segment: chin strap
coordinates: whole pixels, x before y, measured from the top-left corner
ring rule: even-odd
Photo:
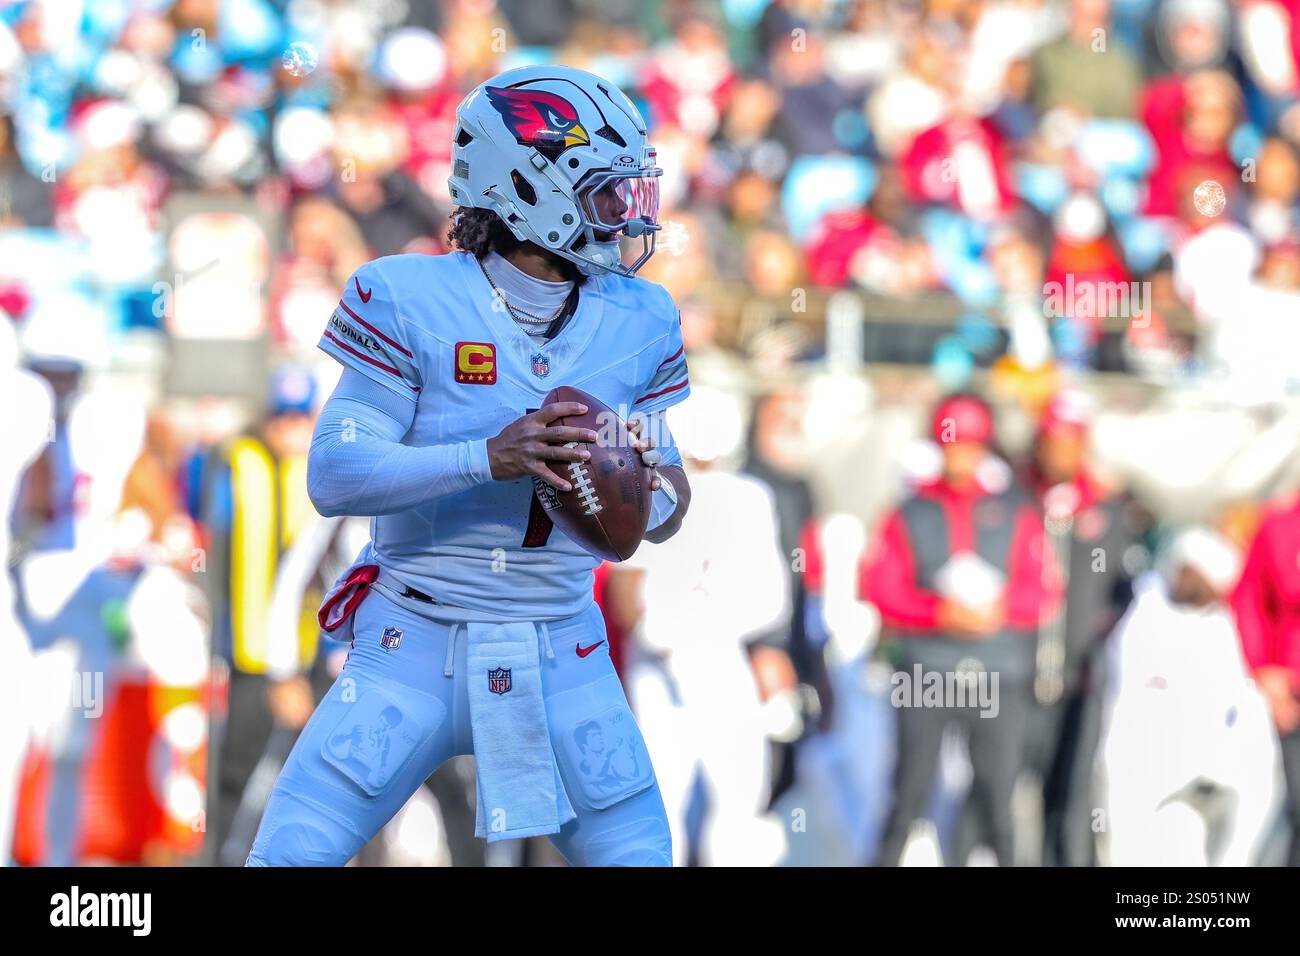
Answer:
[[[579,257],[575,264],[583,275],[590,276],[598,275],[608,271],[614,271],[621,262],[620,248],[617,239],[607,242],[589,242],[583,249],[583,253],[589,253],[589,257]]]

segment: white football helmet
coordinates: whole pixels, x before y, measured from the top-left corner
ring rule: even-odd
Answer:
[[[585,276],[609,271],[632,276],[653,254],[658,223],[659,189],[655,150],[646,143],[646,123],[638,110],[616,86],[592,74],[565,66],[513,68],[471,90],[457,108],[449,191],[458,206],[495,210],[515,236],[573,261]],[[619,237],[642,240],[640,252],[629,266],[621,261]]]

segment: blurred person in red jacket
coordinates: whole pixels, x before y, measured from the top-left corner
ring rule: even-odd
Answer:
[[[647,77],[640,85],[652,115],[662,123],[678,127],[695,136],[708,138],[717,130],[738,78],[727,50],[726,36],[716,15],[704,10],[691,9],[683,12],[675,25],[672,37],[652,51],[646,65]]]
[[[1011,210],[1015,204],[1008,146],[1004,136],[990,119],[954,111],[943,122],[918,134],[899,160],[901,174],[909,197],[917,202],[943,204],[979,221],[989,221]]]
[[[1242,111],[1241,90],[1230,74],[1218,70],[1204,70],[1185,75],[1174,74],[1156,81],[1144,91],[1140,115],[1155,143],[1158,159],[1149,179],[1146,214],[1156,216],[1186,215],[1185,197],[1203,180],[1216,180],[1228,193],[1228,202],[1232,202],[1241,177],[1228,149],[1229,139],[1239,122]]]
[[[906,194],[898,171],[893,166],[881,169],[880,180],[865,206],[847,209],[834,209],[825,214],[805,241],[805,268],[811,281],[819,285],[840,288],[854,284],[890,295],[909,296],[938,284],[936,268],[927,241],[918,234],[916,213]],[[1041,279],[1034,283],[1036,291],[1041,285]]]
[[[1287,792],[1287,810],[1292,832],[1288,861],[1290,866],[1300,866],[1300,496],[1264,517],[1249,550],[1245,566],[1232,598],[1246,662],[1268,701],[1280,739]]]
[[[943,455],[940,475],[923,483],[888,518],[862,569],[859,594],[878,608],[887,637],[899,638],[890,700],[897,710],[897,754],[893,801],[877,857],[878,865],[898,865],[913,822],[925,814],[935,778],[944,731],[954,723],[967,732],[973,775],[971,798],[1001,866],[1015,862],[1011,794],[1021,766],[1034,669],[1034,634],[1052,604],[1051,574],[1044,567],[1044,532],[1039,510],[1028,494],[1012,480],[1010,470],[990,452],[994,439],[992,412],[982,398],[957,393],[942,400],[933,413],[931,435]]]
[[[866,249],[880,258],[884,253],[893,251],[897,239],[890,230],[872,217],[866,206],[848,209],[836,209],[829,212],[819,221],[808,240],[806,248],[806,268],[810,278],[817,285],[842,289],[849,285],[853,263]]]
[[[1127,285],[1130,277],[1104,206],[1094,195],[1079,191],[1063,202],[1054,215],[1054,235],[1046,266],[1044,290],[1046,294],[1044,306],[1051,320],[1072,322],[1085,343],[1094,347],[1100,339],[1104,320],[1114,315],[1130,315],[1142,307],[1140,300],[1135,302],[1136,291]]]
[[[447,53],[439,36],[419,27],[404,27],[385,38],[380,51],[378,73],[387,90],[386,105],[405,131],[405,149],[401,168],[430,198],[448,203],[445,181],[451,170],[451,144],[454,133],[456,107],[464,93],[460,88],[448,82]]]

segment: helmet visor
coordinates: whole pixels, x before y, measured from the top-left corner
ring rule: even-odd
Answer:
[[[601,232],[611,237],[620,233],[633,237],[658,229],[660,193],[658,179],[663,171],[657,167],[652,166],[633,171],[607,170],[591,175],[578,191],[579,203],[588,223],[597,233],[597,239],[603,239]]]

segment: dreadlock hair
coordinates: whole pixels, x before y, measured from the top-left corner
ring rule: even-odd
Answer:
[[[451,214],[447,240],[450,246],[470,253],[480,260],[493,250],[502,255],[515,249],[523,244],[510,230],[496,213],[491,209],[457,207]]]
[[[545,254],[567,280],[580,284],[586,279],[572,261],[517,238],[494,210],[480,208],[458,207],[451,213],[447,239],[449,247],[471,253],[476,259],[482,259],[491,252],[504,256],[522,246],[529,245]]]

